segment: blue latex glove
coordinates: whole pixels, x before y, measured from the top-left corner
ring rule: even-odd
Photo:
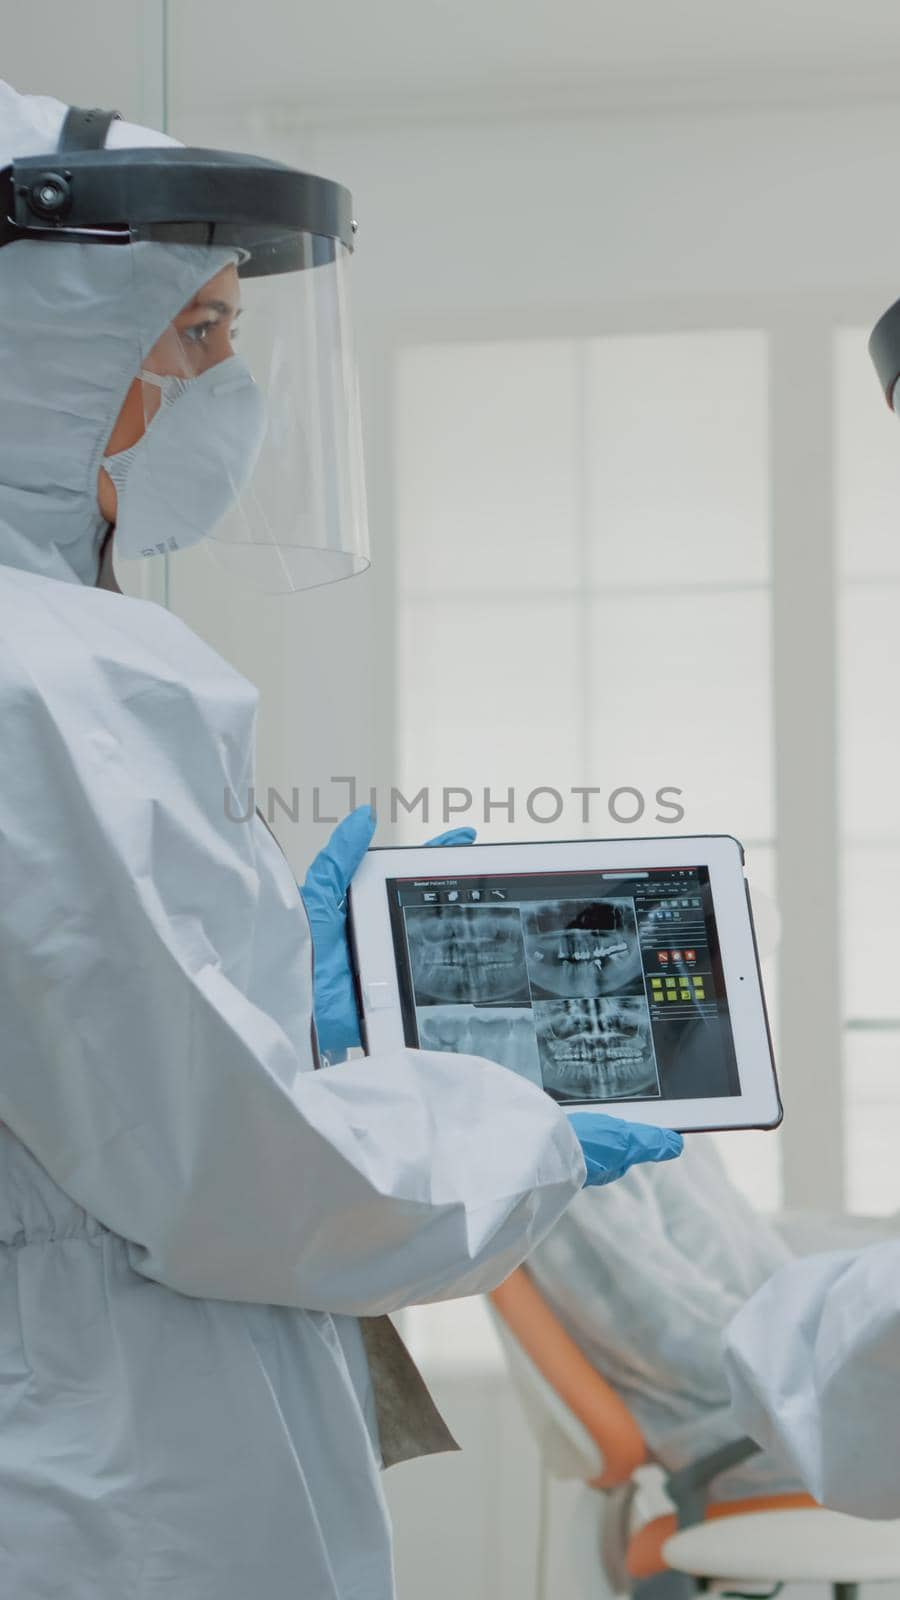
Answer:
[[[621,1177],[634,1165],[647,1161],[656,1162],[672,1159],[680,1154],[683,1148],[683,1139],[677,1132],[625,1121],[606,1115],[582,1112],[569,1112],[569,1120],[582,1148],[588,1171],[584,1187],[605,1185]]]
[[[312,863],[300,891],[308,915],[314,946],[314,1013],[321,1052],[333,1058],[360,1044],[359,1023],[346,934],[346,894],[350,883],[368,849],[376,828],[376,820],[369,804],[358,807],[338,824],[329,840]],[[475,840],[475,830],[469,827],[452,829],[426,842],[430,846],[469,844]]]

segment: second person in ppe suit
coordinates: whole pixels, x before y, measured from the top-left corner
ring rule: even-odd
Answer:
[[[314,555],[321,576],[359,569],[359,541],[341,544],[351,476],[329,478],[309,440],[278,430],[298,409],[281,349],[274,367],[290,392],[269,395],[269,418],[232,343],[239,275],[294,272],[310,284],[296,323],[314,332],[303,382],[327,387],[321,415],[338,416],[347,372],[334,334],[345,314],[335,240],[348,230],[331,193],[277,165],[178,150],[159,136],[119,122],[109,134],[53,102],[0,87],[0,575],[0,1042],[0,1592],[20,1600],[247,1600],[387,1600],[393,1590],[390,1538],[380,1484],[379,1393],[406,1381],[395,1345],[367,1341],[359,1321],[417,1301],[487,1290],[524,1258],[583,1184],[677,1152],[677,1137],[610,1121],[580,1143],[567,1116],[531,1085],[484,1061],[409,1050],[318,1071],[310,929],[287,861],[259,818],[235,826],[221,800],[253,782],[255,691],[171,613],[109,590],[110,522],[127,555],[176,548],[213,529],[265,445],[301,461],[310,492],[259,489],[265,535],[223,544],[222,558],[239,571],[249,554],[298,585],[295,557],[270,535],[290,504],[326,531]],[[192,210],[196,173],[216,206],[234,205],[235,227]],[[79,233],[81,196],[98,212]],[[325,307],[311,284],[324,266]]]
[[[818,1501],[833,1509],[872,1518],[900,1519],[900,1458],[896,1444],[900,1430],[900,1242],[887,1241],[859,1251],[845,1250],[816,1255],[781,1269],[753,1298],[733,1322],[726,1337],[726,1359],[738,1424],[764,1447],[782,1457]],[[900,300],[881,317],[871,336],[869,348],[888,406],[900,414]]]

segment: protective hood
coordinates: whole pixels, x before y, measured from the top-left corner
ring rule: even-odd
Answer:
[[[97,506],[97,477],[104,450],[130,384],[141,366],[141,349],[134,322],[135,251],[145,253],[148,270],[141,274],[142,293],[151,298],[144,308],[143,327],[162,330],[210,274],[210,251],[145,242],[127,249],[59,242],[48,244],[25,239],[0,250],[0,564],[72,582],[95,583],[100,547],[108,527]],[[68,107],[51,97],[22,95],[0,80],[0,168],[19,156],[55,150]],[[110,129],[106,143],[111,149],[177,145],[165,135],[119,120]],[[223,251],[221,264],[234,257]]]

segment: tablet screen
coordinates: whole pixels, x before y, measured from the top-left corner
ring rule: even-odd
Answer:
[[[386,879],[406,1044],[424,1049],[473,1054],[491,1059],[528,1078],[563,1103],[735,1096],[740,1090],[708,868],[699,868]]]

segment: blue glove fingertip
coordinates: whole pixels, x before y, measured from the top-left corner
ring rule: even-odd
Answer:
[[[377,827],[377,819],[371,804],[367,803],[356,808],[346,816],[335,831],[345,837],[351,839],[354,843],[363,839],[370,841]]]
[[[667,1161],[675,1158],[681,1154],[683,1149],[682,1136],[672,1130],[642,1127],[629,1163],[649,1160],[655,1162]]]
[[[335,829],[325,851],[340,873],[345,890],[369,848],[376,828],[376,822],[371,806],[367,804],[359,807],[347,815]]]
[[[471,827],[465,826],[446,831],[440,835],[426,841],[426,847],[456,846],[474,843],[476,836],[476,830]]]

